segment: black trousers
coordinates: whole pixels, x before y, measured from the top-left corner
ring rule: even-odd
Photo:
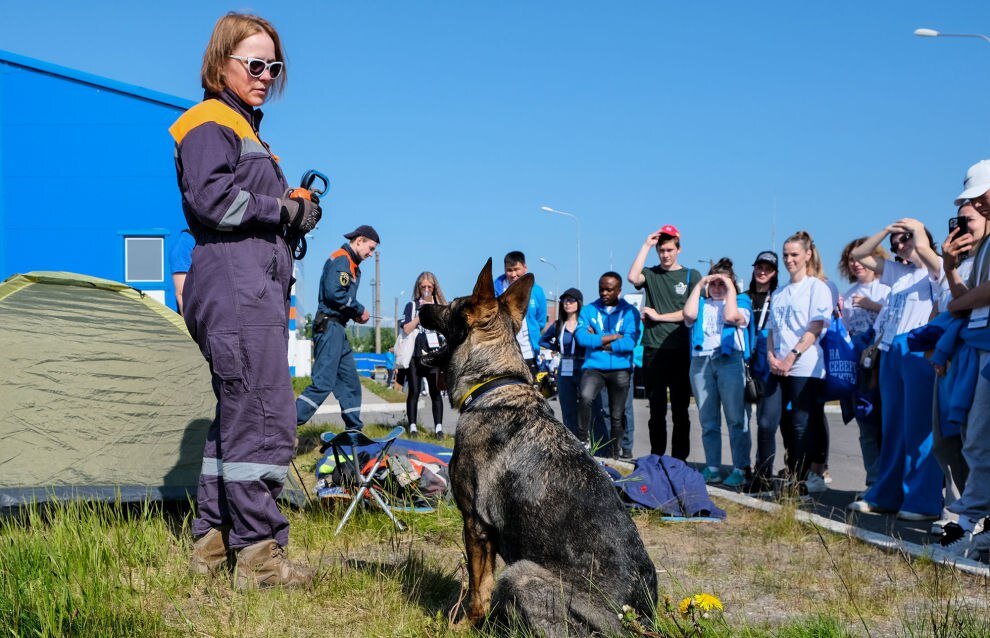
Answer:
[[[646,389],[650,409],[649,428],[652,454],[665,455],[667,448],[667,417],[668,391],[671,411],[672,426],[671,439],[671,456],[681,460],[686,460],[690,452],[690,419],[688,410],[692,393],[690,382],[690,352],[686,350],[661,350],[649,348],[644,350],[644,369]]]
[[[625,405],[630,386],[630,370],[612,370],[608,371],[584,368],[582,372],[579,395],[579,429],[578,438],[584,442],[588,441],[592,415],[592,407],[603,386],[607,389],[609,402],[609,412],[611,424],[610,440],[605,442],[603,456],[618,458],[621,442],[625,432]]]
[[[442,423],[443,411],[439,369],[426,366],[421,363],[420,357],[416,356],[411,359],[407,372],[408,389],[406,403],[407,417],[409,424],[416,423],[418,408],[418,402],[422,389],[422,384],[424,379],[428,380],[429,393],[431,398],[432,410],[434,425]]]

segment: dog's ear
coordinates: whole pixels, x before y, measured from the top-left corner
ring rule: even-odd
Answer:
[[[513,325],[516,331],[520,329],[528,308],[531,291],[535,282],[534,274],[528,273],[511,284],[499,298],[499,304],[503,307],[507,309],[512,319]]]
[[[492,260],[490,257],[478,276],[472,295],[472,301],[477,304],[487,305],[495,301],[494,284],[492,274]]]

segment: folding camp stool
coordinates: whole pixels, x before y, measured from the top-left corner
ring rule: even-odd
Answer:
[[[404,431],[403,427],[397,426],[383,438],[373,439],[358,430],[346,429],[335,436],[331,431],[321,435],[321,439],[333,452],[336,464],[346,463],[358,478],[358,489],[353,496],[349,506],[335,531],[335,536],[339,534],[366,492],[372,496],[374,501],[385,513],[400,531],[406,529],[396,518],[377,491],[370,488],[375,475],[385,461],[389,450],[395,441]],[[373,464],[367,474],[362,473],[357,451],[358,447],[363,448],[377,447],[378,451]]]

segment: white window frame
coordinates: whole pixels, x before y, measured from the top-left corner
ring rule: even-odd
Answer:
[[[153,235],[149,236],[145,235],[124,235],[124,281],[127,283],[160,283],[164,282],[165,272],[165,240],[164,236]],[[136,279],[130,277],[129,268],[130,264],[129,259],[129,250],[131,240],[150,241],[157,241],[160,249],[160,264],[159,269],[161,276],[157,279]]]

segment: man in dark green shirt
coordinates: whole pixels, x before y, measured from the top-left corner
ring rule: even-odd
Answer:
[[[626,277],[638,289],[645,289],[644,309],[643,364],[650,409],[649,428],[652,454],[664,455],[667,447],[667,411],[668,389],[672,416],[671,456],[685,461],[690,451],[690,422],[688,410],[691,395],[690,376],[690,332],[684,324],[683,308],[691,289],[702,278],[698,271],[684,267],[677,262],[680,251],[680,234],[675,226],[667,225],[647,237]],[[654,246],[660,260],[660,265],[647,268],[645,263],[650,251]]]

